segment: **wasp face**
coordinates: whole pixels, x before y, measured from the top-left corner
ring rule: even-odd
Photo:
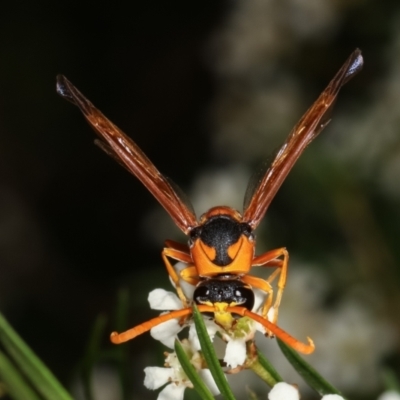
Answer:
[[[253,291],[250,286],[237,279],[210,279],[201,282],[196,288],[194,294],[194,299],[197,304],[213,305],[217,303],[225,303],[231,306],[241,306],[246,308],[251,311],[254,305],[254,300],[255,300]]]

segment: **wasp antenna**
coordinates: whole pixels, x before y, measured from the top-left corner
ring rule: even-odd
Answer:
[[[226,310],[229,312],[248,317],[259,323],[278,337],[282,341],[287,344],[295,350],[303,354],[311,354],[315,350],[315,346],[311,338],[307,337],[308,344],[301,342],[290,335],[285,331],[263,317],[255,313],[250,311],[243,307],[230,307]]]
[[[122,333],[112,332],[110,336],[111,342],[115,344],[120,344],[128,341],[133,339],[138,336],[148,331],[154,327],[164,322],[177,318],[181,318],[188,315],[192,313],[192,308],[187,308],[179,310],[173,311],[167,314],[162,315],[145,322]]]

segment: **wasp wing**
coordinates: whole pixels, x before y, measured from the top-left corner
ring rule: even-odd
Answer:
[[[57,78],[57,90],[58,94],[79,107],[87,120],[101,138],[99,145],[105,152],[114,158],[130,172],[135,175],[161,204],[171,216],[175,223],[185,234],[189,233],[190,229],[198,225],[197,220],[192,207],[185,197],[178,191],[173,188],[169,180],[160,173],[154,165],[137,145],[116,126],[110,121],[63,76],[59,75]]]
[[[258,226],[272,200],[296,161],[307,146],[323,129],[329,122],[329,113],[342,86],[346,83],[361,70],[363,64],[363,60],[360,49],[356,49],[346,61],[335,76],[312,106],[307,111],[293,129],[284,143],[277,153],[271,165],[265,163],[262,167],[250,180],[245,195],[244,204],[243,221],[248,223],[254,229]]]

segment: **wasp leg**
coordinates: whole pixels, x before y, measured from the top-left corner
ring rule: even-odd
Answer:
[[[265,301],[262,308],[261,315],[265,318],[267,319],[267,314],[272,305],[273,295],[273,289],[270,283],[267,281],[261,278],[249,275],[246,275],[241,278],[242,282],[249,284],[251,287],[256,288],[261,290],[267,294]]]
[[[190,284],[194,286],[196,286],[200,281],[198,273],[196,267],[193,265],[185,268],[180,271],[180,275],[181,279]]]
[[[286,284],[289,254],[285,247],[269,251],[259,256],[257,256],[253,259],[252,266],[271,267],[275,267],[278,269],[273,272],[269,278],[264,281],[270,285],[278,275],[280,276],[277,285],[277,293],[275,301],[272,307],[273,311],[272,312],[271,322],[276,323],[278,318],[278,311]],[[266,316],[272,303],[272,288],[271,291],[266,293],[271,293],[267,298],[262,311],[264,318]],[[254,287],[264,290],[262,286],[259,286],[255,281]]]
[[[181,244],[170,240],[165,242],[165,246],[162,252],[162,258],[166,267],[167,271],[175,286],[178,296],[182,302],[184,308],[188,307],[190,302],[185,295],[181,287],[180,282],[180,278],[191,284],[195,285],[199,282],[193,279],[190,273],[187,276],[185,273],[186,270],[192,271],[194,267],[193,266],[193,262],[190,254],[188,250],[187,246]],[[189,265],[185,268],[178,274],[174,267],[168,258],[188,264]]]

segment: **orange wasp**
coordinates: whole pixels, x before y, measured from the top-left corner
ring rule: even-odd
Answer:
[[[227,206],[213,207],[197,219],[192,207],[175,184],[161,174],[136,144],[98,110],[62,75],[57,77],[57,93],[79,107],[90,124],[101,138],[97,143],[100,147],[139,179],[168,212],[176,224],[189,237],[188,246],[167,239],[162,253],[162,258],[184,308],[159,316],[120,334],[114,332],[111,336],[112,342],[118,344],[131,339],[170,319],[185,318],[192,313],[191,302],[197,303],[200,312],[212,312],[216,322],[228,329],[233,323],[232,314],[250,317],[264,326],[269,334],[273,334],[300,352],[311,353],[315,348],[310,338],[308,345],[298,341],[276,325],[279,307],[286,282],[289,256],[286,248],[278,248],[256,256],[254,231],[259,224],[272,200],[296,161],[307,146],[324,128],[330,121],[328,115],[342,86],[361,70],[363,63],[361,51],[357,48],[346,61],[316,101],[307,111],[290,133],[270,166],[266,165],[251,178],[244,199],[244,210],[242,214]],[[260,315],[251,311],[254,304],[253,288],[259,289],[267,294]],[[275,271],[266,280],[249,274],[251,267],[274,267]],[[181,280],[196,286],[192,299],[187,299],[180,285]],[[186,267],[177,273],[171,260],[185,263]],[[272,283],[277,277],[277,293],[274,303]]]

